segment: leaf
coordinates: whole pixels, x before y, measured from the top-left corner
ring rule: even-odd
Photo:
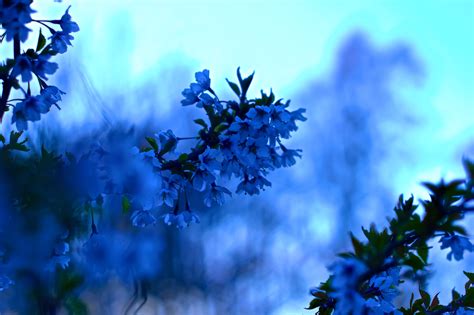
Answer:
[[[255,70],[250,76],[246,77],[248,78],[242,79],[240,71],[240,66],[237,70],[237,76],[239,80],[240,85],[242,90],[242,97],[245,97],[252,81],[255,73]]]
[[[429,294],[425,291],[421,289],[419,289],[419,290],[421,297],[422,300],[424,305],[426,306],[424,307],[429,307],[431,299]]]
[[[429,248],[426,244],[426,243],[422,244],[417,248],[417,253],[419,256],[424,262],[425,263],[427,263],[428,258]]]
[[[226,80],[227,82],[231,88],[238,97],[240,97],[241,93],[239,88],[237,84],[232,82],[227,79]]]
[[[127,214],[129,211],[131,207],[131,206],[130,202],[126,196],[122,196],[122,212],[123,214]]]
[[[3,143],[5,143],[6,139],[5,138],[1,133],[0,136],[0,141]]]
[[[364,247],[363,243],[358,240],[353,234],[354,233],[350,233],[350,235],[351,239],[355,254],[360,258],[362,258],[362,255],[364,251]]]
[[[461,296],[461,294],[454,289],[452,291],[452,300],[455,301],[459,300],[459,299]]]
[[[319,299],[315,298],[316,299],[313,299],[310,303],[308,307],[305,308],[308,310],[309,310],[317,308],[317,307],[321,306],[321,304],[325,301],[323,301]]]
[[[425,266],[425,264],[421,258],[416,255],[412,253],[407,254],[409,255],[408,259],[405,260],[405,265],[412,267],[414,270],[415,271],[423,269]]]
[[[437,306],[439,305],[439,301],[440,302],[438,297],[439,293],[437,293],[434,297],[429,308],[432,310]]]
[[[194,122],[199,125],[205,128],[208,128],[208,126],[206,122],[202,119],[195,119]]]
[[[146,140],[150,145],[153,149],[154,151],[158,151],[158,145],[156,141],[157,140],[151,137],[145,137]]]
[[[14,150],[26,152],[29,151],[28,146],[24,145],[27,141],[29,139],[25,139],[19,142],[19,139],[23,133],[22,131],[20,132],[11,131],[10,136],[9,143],[5,148],[10,150]]]
[[[69,315],[85,315],[89,314],[89,312],[87,306],[84,301],[76,297],[71,297],[67,299],[66,299],[64,303],[64,305]]]
[[[224,122],[222,123],[221,123],[214,128],[214,132],[219,133],[224,130],[226,130],[229,126],[229,124]]]
[[[463,271],[463,272],[466,276],[467,278],[468,276],[469,282],[470,280],[473,284],[474,282],[474,273]]]
[[[473,307],[474,307],[474,287],[473,287],[466,289],[466,293],[464,297],[464,306]]]
[[[184,153],[182,154],[178,157],[178,161],[183,162],[187,161],[188,157],[189,157],[188,154]]]
[[[36,50],[36,52],[40,51],[46,44],[46,39],[42,33],[42,30],[40,29],[37,45]]]

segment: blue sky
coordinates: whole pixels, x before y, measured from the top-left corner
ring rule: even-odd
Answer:
[[[410,44],[425,66],[426,79],[414,88],[401,84],[396,88],[417,112],[425,115],[424,128],[413,140],[420,148],[417,174],[414,179],[413,165],[404,171],[409,178],[397,184],[400,189],[411,191],[417,187],[416,179],[426,178],[435,179],[442,175],[461,174],[459,145],[467,143],[474,133],[472,122],[474,91],[474,2],[468,0],[438,1],[303,1],[166,1],[162,0],[116,1],[101,1],[83,0],[73,4],[71,12],[81,27],[73,50],[66,58],[80,60],[96,89],[104,95],[116,89],[126,89],[153,79],[158,72],[171,66],[186,66],[189,70],[189,79],[198,69],[209,68],[218,87],[224,89],[222,78],[233,76],[237,66],[248,72],[256,70],[254,90],[272,87],[278,94],[291,99],[308,80],[324,76],[330,69],[333,62],[336,48],[350,31],[359,30],[366,32],[376,44],[382,46],[401,41]],[[51,14],[59,14],[68,2],[50,7]]]

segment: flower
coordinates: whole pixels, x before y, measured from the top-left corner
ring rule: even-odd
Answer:
[[[20,131],[27,130],[28,128],[28,124],[23,110],[23,106],[20,102],[13,110],[12,120],[11,123],[16,125],[17,130]]]
[[[40,120],[40,114],[48,112],[51,106],[44,102],[43,98],[41,96],[28,96],[20,102],[16,104],[13,111],[12,120],[12,124],[16,122],[17,130],[27,130],[27,121],[36,121]]]
[[[256,129],[268,124],[270,116],[269,112],[270,110],[268,106],[256,106],[255,108],[251,108],[247,113],[246,115],[250,120],[250,124]]]
[[[211,173],[216,170],[220,170],[221,166],[221,162],[219,161],[221,156],[220,152],[218,150],[214,149],[207,148],[203,153],[199,155],[199,159],[200,163],[199,168],[202,170],[206,170]]]
[[[195,78],[196,80],[203,90],[209,90],[210,88],[211,81],[209,77],[209,70],[206,69],[201,72],[196,72],[195,74]]]
[[[299,152],[303,151],[299,149],[298,150],[294,150],[288,149],[283,146],[281,146],[283,152],[280,156],[280,162],[283,167],[288,167],[293,166],[296,162],[295,158],[297,157],[301,158],[301,154]]]
[[[197,168],[194,172],[192,179],[192,185],[195,190],[201,192],[205,190],[209,185],[215,181],[216,177],[210,172],[205,169]]]
[[[227,195],[231,196],[231,192],[226,188],[225,187],[212,184],[210,189],[205,192],[204,197],[204,202],[206,206],[210,207],[214,203],[220,206],[224,204],[224,194],[229,194]]]
[[[11,72],[11,76],[14,78],[18,76],[20,74],[23,82],[28,82],[32,80],[32,77],[33,65],[29,57],[25,55],[21,55],[16,58],[16,62]]]
[[[367,268],[365,264],[356,258],[350,258],[346,259],[340,260],[329,266],[329,270],[333,272],[333,276],[331,285],[334,291],[329,295],[337,300],[337,304],[335,314],[361,314],[364,307],[365,301],[357,290],[358,280],[363,273],[367,271]]]
[[[62,17],[61,16],[60,25],[61,27],[64,32],[67,33],[75,32],[79,31],[79,27],[76,22],[73,22],[71,18],[71,16],[68,12],[71,7],[72,6],[69,6]]]
[[[397,288],[399,283],[400,277],[400,267],[391,268],[390,269],[372,277],[369,281],[369,285],[372,290],[376,290],[375,296],[368,299],[364,306],[368,307],[371,310],[373,314],[392,313],[393,311],[395,315],[402,313],[395,308],[391,301],[399,294]]]
[[[176,225],[177,229],[182,229],[192,223],[199,223],[200,221],[199,217],[193,212],[189,210],[184,210],[186,211],[183,211],[178,214],[176,214],[172,212],[166,214],[162,216],[163,219],[165,224],[170,225]]]
[[[463,259],[464,250],[471,252],[474,252],[474,247],[467,237],[457,235],[453,235],[445,234],[440,240],[441,245],[441,249],[451,248],[451,252],[448,253],[447,258],[449,260],[451,260],[453,255],[454,255],[455,260],[459,261]]]
[[[136,210],[132,213],[131,218],[132,224],[137,227],[145,227],[149,225],[154,225],[156,222],[156,218],[147,210]]]
[[[57,102],[61,101],[61,95],[66,94],[57,88],[58,87],[52,86],[47,86],[47,87],[43,89],[40,93],[43,100],[48,106],[52,106],[52,105],[57,103]]]
[[[28,38],[28,34],[31,30],[25,26],[27,23],[31,22],[31,13],[36,12],[30,8],[31,2],[30,0],[14,0],[16,1],[11,1],[8,7],[5,2],[0,2],[0,23],[6,32],[6,37],[7,41],[12,41],[17,35],[21,42],[25,42]]]
[[[67,49],[67,45],[72,46],[71,42],[74,38],[73,36],[66,32],[62,31],[57,31],[53,33],[53,34],[50,38],[52,42],[51,43],[51,49],[60,54],[66,53]]]
[[[46,61],[48,60],[50,56],[48,55],[39,55],[37,59],[33,61],[33,72],[40,77],[45,80],[47,80],[46,74],[52,75],[53,74],[57,71],[58,67],[57,63]]]

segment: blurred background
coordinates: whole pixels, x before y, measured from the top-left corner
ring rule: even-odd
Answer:
[[[309,314],[304,309],[310,299],[307,288],[317,285],[328,277],[326,267],[349,245],[348,230],[360,235],[360,226],[375,222],[382,227],[391,213],[399,194],[414,194],[417,199],[428,197],[419,183],[463,176],[461,157],[474,157],[474,2],[468,0],[373,1],[260,0],[194,1],[166,0],[90,0],[54,2],[35,1],[39,16],[56,19],[71,4],[70,13],[82,30],[75,35],[74,47],[56,60],[60,66],[57,85],[67,92],[60,111],[54,110],[29,130],[29,137],[64,149],[65,143],[88,138],[106,128],[127,130],[132,128],[139,134],[151,134],[170,127],[179,136],[188,136],[196,132],[191,120],[203,116],[199,110],[180,106],[181,92],[192,80],[196,71],[209,68],[213,87],[223,99],[233,97],[224,78],[234,79],[237,66],[246,74],[257,71],[248,96],[272,89],[278,98],[292,99],[293,109],[305,107],[308,119],[290,141],[291,147],[303,149],[303,158],[293,167],[271,173],[272,188],[255,197],[235,195],[223,207],[200,211],[202,223],[181,231],[159,224],[155,228],[161,236],[155,239],[161,243],[159,274],[147,284],[149,299],[139,314]],[[447,301],[453,287],[461,288],[465,280],[459,269],[474,265],[474,255],[467,255],[462,262],[448,262],[436,243],[432,258],[434,271],[428,289],[430,293],[440,292],[441,301]],[[125,308],[134,291],[133,285],[111,281],[107,286],[86,291],[83,295],[97,314],[115,314]],[[468,218],[468,230],[473,231],[473,219]],[[400,302],[405,301],[410,294],[405,292]],[[415,288],[407,282],[407,290]]]

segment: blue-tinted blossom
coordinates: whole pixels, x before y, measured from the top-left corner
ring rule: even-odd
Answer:
[[[270,115],[270,108],[266,106],[256,106],[255,108],[251,108],[246,115],[250,120],[250,125],[251,123],[252,127],[257,129],[269,123]]]
[[[210,207],[213,205],[211,204],[216,204],[220,206],[224,204],[224,194],[229,194],[227,195],[231,196],[231,192],[226,188],[222,186],[215,185],[211,185],[210,189],[207,190],[204,195],[204,202],[206,206]]]
[[[195,74],[195,78],[197,82],[201,87],[204,90],[208,90],[210,89],[211,81],[209,77],[209,70],[206,69],[201,72],[196,72]]]
[[[280,157],[280,162],[283,167],[288,167],[293,166],[296,162],[295,158],[297,157],[301,158],[301,154],[299,152],[303,151],[301,150],[295,150],[287,149],[282,146],[283,151]]]
[[[172,213],[168,213],[162,216],[164,223],[171,226],[172,225],[176,225],[177,229],[182,229],[188,226],[192,223],[199,223],[200,221],[199,217],[193,212],[191,211],[186,210],[176,214]]]
[[[186,98],[180,102],[183,106],[192,105],[198,103],[197,106],[201,107],[204,105],[210,105],[214,103],[214,99],[207,94],[203,93],[205,91],[210,89],[209,70],[204,70],[201,72],[196,72],[195,76],[197,83],[191,83],[189,88],[184,89],[181,94]]]
[[[73,36],[66,32],[62,31],[57,31],[53,33],[54,34],[50,37],[51,41],[51,49],[60,54],[64,54],[67,50],[67,46],[72,46],[71,40],[75,39],[74,38]]]
[[[381,314],[394,312],[394,315],[401,314],[392,303],[393,299],[397,296],[399,292],[397,288],[400,280],[400,267],[395,267],[397,268],[392,268],[377,275],[372,277],[369,281],[369,285],[372,290],[376,290],[376,296],[367,300],[365,305],[371,312],[371,314]]]
[[[201,108],[204,106],[209,106],[214,104],[215,102],[214,98],[208,94],[207,93],[203,93],[199,96],[199,100],[201,100],[197,103],[197,107],[200,108]]]
[[[21,55],[16,58],[16,62],[15,65],[12,70],[11,75],[14,78],[20,75],[23,82],[28,82],[32,80],[32,77],[33,65],[29,57],[25,55]]]
[[[183,106],[192,105],[200,101],[199,97],[196,94],[192,89],[188,88],[187,88],[182,91],[182,95],[186,98],[180,102]]]
[[[28,39],[28,34],[31,30],[25,26],[31,21],[31,13],[36,12],[30,8],[31,4],[29,0],[14,0],[9,2],[8,6],[7,2],[1,1],[0,4],[0,23],[6,32],[6,37],[7,41],[12,41],[16,35],[23,43]]]
[[[27,121],[36,121],[40,120],[40,114],[43,113],[43,114],[49,111],[50,105],[46,104],[43,99],[39,96],[27,96],[24,100],[16,104],[13,112],[12,119],[12,123],[16,123],[17,129],[20,130],[27,130]]]
[[[199,159],[200,163],[199,168],[203,170],[206,170],[211,173],[215,171],[220,170],[221,166],[221,162],[220,161],[221,155],[219,151],[215,149],[213,149],[207,148],[203,153],[199,155]]]
[[[27,130],[28,128],[28,123],[23,110],[24,105],[22,103],[18,103],[17,106],[15,106],[13,110],[12,119],[11,123],[16,125],[17,130],[20,131]]]
[[[331,265],[329,269],[333,274],[331,285],[335,292],[331,292],[331,296],[337,300],[337,305],[335,314],[354,314],[361,314],[364,308],[365,300],[359,293],[357,290],[358,284],[358,280],[368,268],[360,260],[353,258],[341,260]]]
[[[194,172],[192,179],[192,185],[195,190],[201,192],[205,190],[208,186],[216,180],[216,177],[212,173],[205,169],[197,168]]]
[[[455,260],[459,261],[463,259],[464,250],[471,252],[474,250],[474,246],[467,237],[456,235],[449,235],[447,234],[441,238],[439,242],[441,243],[441,249],[451,248],[451,252],[448,253],[447,258],[449,260],[451,260],[453,255],[454,255]]]
[[[72,6],[69,6],[62,17],[61,16],[60,25],[61,27],[64,32],[67,33],[75,32],[79,31],[79,27],[77,23],[72,21],[71,16],[68,12],[71,7]]]
[[[60,101],[61,101],[61,95],[66,94],[57,88],[58,87],[52,86],[47,86],[47,87],[43,89],[40,93],[42,97],[45,104],[46,104],[50,107]]]
[[[58,67],[57,63],[51,62],[48,61],[49,57],[49,55],[39,55],[37,59],[33,61],[33,72],[40,77],[45,80],[47,80],[46,74],[47,75],[51,75],[55,73],[57,71]]]
[[[172,130],[168,130],[166,131],[162,131],[157,134],[156,137],[158,139],[159,151],[162,151],[165,147],[169,152],[173,152],[176,149],[178,141]]]
[[[154,225],[156,222],[156,218],[147,210],[135,210],[132,214],[131,216],[132,224],[137,227],[145,227],[149,225]]]

